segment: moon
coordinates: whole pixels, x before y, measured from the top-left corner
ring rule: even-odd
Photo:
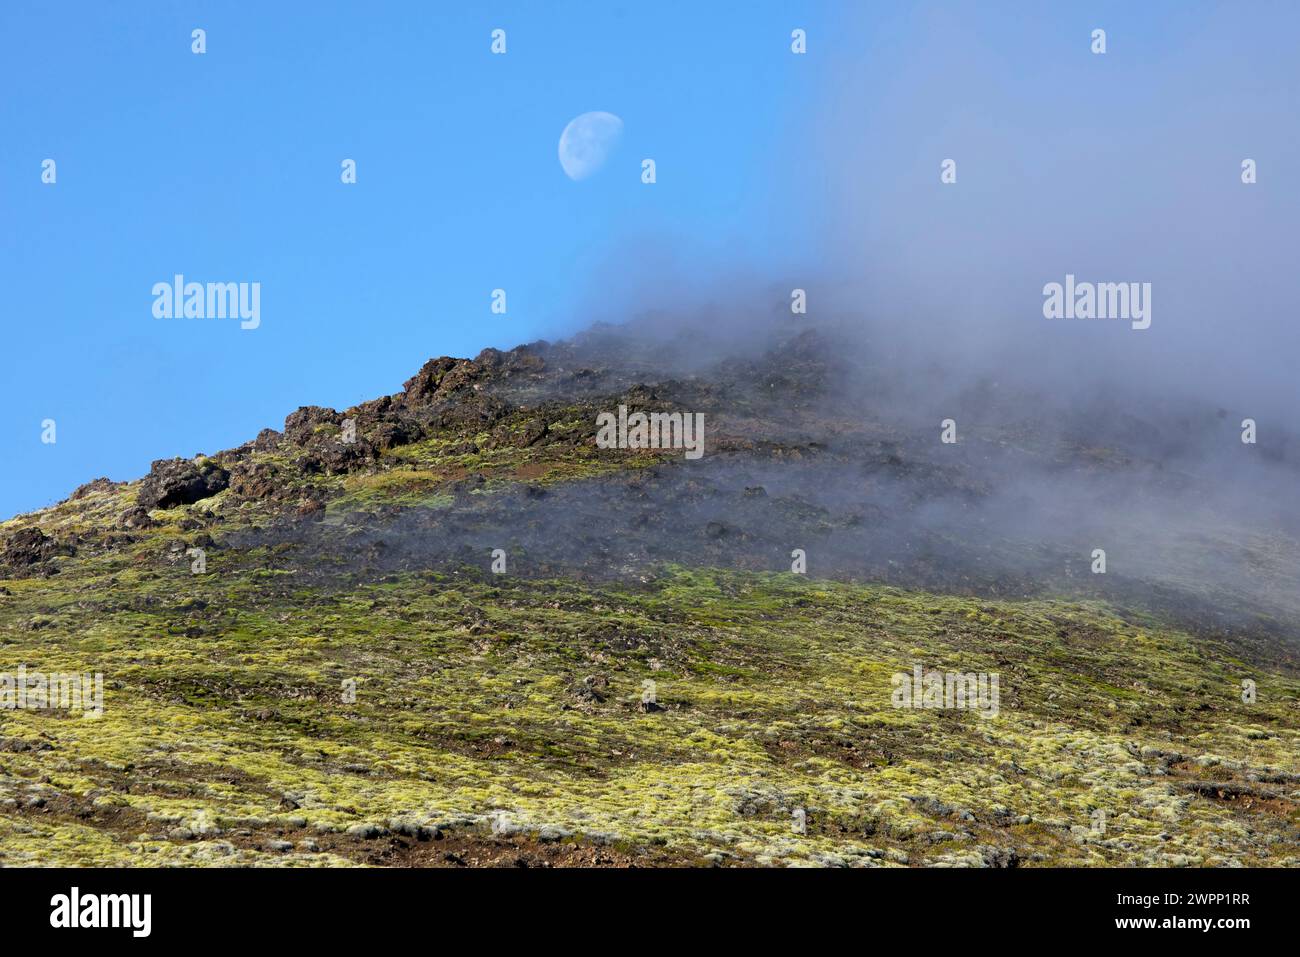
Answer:
[[[623,121],[617,116],[607,112],[596,111],[582,114],[570,121],[561,134],[558,146],[558,157],[565,174],[571,179],[577,181],[589,177],[602,167],[618,142],[623,129]]]

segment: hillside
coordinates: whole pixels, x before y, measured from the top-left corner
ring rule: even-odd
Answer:
[[[1089,409],[1048,429],[1023,397],[972,384],[954,395],[960,441],[941,444],[938,409],[897,400],[908,387],[811,332],[748,356],[683,363],[670,342],[648,349],[606,327],[574,341],[430,360],[397,393],[342,411],[306,406],[236,450],[158,462],[136,482],[90,481],[57,506],[0,524],[0,672],[103,673],[103,714],[56,708],[0,710],[0,862],[9,865],[974,865],[1294,865],[1300,862],[1299,534],[1283,521],[1244,521],[1206,494],[1200,455],[1224,416],[1100,420]],[[705,414],[706,455],[692,462],[678,449],[597,448],[597,416],[618,409]],[[994,717],[965,710],[894,707],[892,676],[921,669],[998,675],[1001,703]],[[1296,465],[1285,447],[1267,465],[1266,482],[1294,479]],[[1091,549],[1102,542],[1113,568],[1091,574]],[[791,573],[794,551],[806,555],[807,574]]]

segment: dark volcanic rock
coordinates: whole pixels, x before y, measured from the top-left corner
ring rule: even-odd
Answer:
[[[509,405],[493,397],[474,391],[468,391],[454,401],[438,403],[434,408],[436,412],[430,420],[430,427],[434,429],[467,432],[487,431],[509,414],[512,409]]]
[[[323,471],[327,474],[337,474],[349,472],[358,466],[373,460],[375,456],[374,450],[370,443],[362,439],[357,439],[349,444],[337,440],[320,443],[319,447],[314,447],[313,466],[312,471]]]
[[[275,451],[283,437],[281,433],[271,429],[267,428],[260,431],[253,443],[253,447],[256,451],[267,452]]]
[[[384,451],[416,441],[422,437],[421,430],[414,424],[398,420],[380,422],[369,431],[369,438],[380,451]]]
[[[422,435],[418,425],[400,417],[392,407],[392,400],[386,396],[345,413],[318,406],[304,406],[288,416],[285,423],[285,439],[310,453],[299,460],[298,467],[305,474],[338,474],[350,472],[375,461],[379,451],[409,443]],[[268,497],[259,493],[249,497]]]
[[[316,435],[320,427],[326,425],[339,425],[343,417],[333,409],[316,406],[304,406],[287,416],[285,422],[284,436],[291,442],[300,446],[306,446]]]
[[[535,444],[547,434],[548,428],[547,422],[541,418],[532,418],[525,423],[521,432],[515,437],[514,445],[519,448],[526,448]]]
[[[137,498],[139,504],[147,508],[167,508],[193,503],[216,494],[228,487],[229,473],[224,469],[209,461],[198,464],[179,458],[175,459],[155,461],[148,476],[143,480]]]
[[[546,362],[536,349],[527,345],[520,345],[505,353],[493,348],[484,349],[474,360],[476,365],[496,377],[509,378],[513,376],[527,374],[540,374],[546,370]],[[538,348],[546,346],[545,341],[537,343]]]
[[[117,520],[117,525],[122,528],[131,529],[143,529],[152,527],[157,524],[149,515],[148,509],[141,505],[136,505],[122,513]]]
[[[548,425],[545,419],[538,417],[532,417],[520,424],[507,422],[496,429],[489,438],[487,444],[487,448],[513,447],[518,448],[527,448],[537,443],[548,434]]]
[[[0,552],[0,564],[19,570],[25,570],[44,563],[57,555],[68,556],[75,555],[76,549],[72,545],[59,542],[43,533],[40,529],[32,527],[20,530],[9,538]]]
[[[467,361],[444,356],[428,360],[415,375],[404,383],[405,402],[413,407],[427,404],[435,398],[446,375],[459,364]]]
[[[283,483],[276,468],[267,463],[241,463],[232,468],[229,486],[233,493],[241,498],[255,500],[276,498],[283,489]]]
[[[80,500],[88,495],[98,491],[110,491],[122,484],[114,482],[106,477],[100,477],[82,485],[75,489],[69,498],[72,501]]]

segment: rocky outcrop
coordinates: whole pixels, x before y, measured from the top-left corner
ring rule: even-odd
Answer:
[[[198,463],[179,458],[155,461],[148,476],[142,482],[136,501],[146,508],[170,508],[193,503],[216,494],[226,488],[229,482],[229,472],[210,460],[203,460]]]
[[[404,383],[404,400],[411,408],[427,405],[444,396],[475,376],[479,368],[471,361],[444,356],[428,360],[415,375]]]
[[[56,540],[35,527],[29,527],[21,530],[9,537],[0,551],[0,565],[10,568],[19,573],[36,571],[56,556],[74,556],[77,550],[72,544]]]
[[[76,501],[98,492],[112,491],[124,483],[114,482],[106,477],[100,477],[78,487],[69,497],[68,501]]]
[[[243,462],[234,466],[231,471],[230,486],[231,492],[240,498],[254,500],[273,499],[281,496],[285,484],[277,469],[268,463],[260,462]]]
[[[325,428],[332,426],[337,427],[341,425],[344,416],[334,410],[318,406],[303,406],[285,418],[284,435],[286,439],[296,445],[304,447],[311,443]]]

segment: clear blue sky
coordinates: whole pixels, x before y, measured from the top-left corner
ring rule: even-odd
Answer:
[[[0,15],[0,261],[6,348],[0,392],[0,517],[50,504],[94,476],[138,478],[154,459],[234,447],[304,403],[343,407],[395,390],[429,357],[567,335],[596,319],[624,319],[636,305],[592,298],[593,285],[666,250],[704,273],[817,256],[817,241],[865,226],[837,255],[929,291],[950,274],[963,295],[999,265],[957,256],[1044,246],[1039,230],[1082,217],[1097,255],[1147,228],[1138,250],[1200,236],[1175,258],[1194,277],[1216,262],[1229,281],[1243,243],[1221,248],[1223,210],[1193,229],[1161,226],[1169,209],[1193,209],[1208,180],[1221,176],[1222,210],[1248,196],[1274,224],[1296,215],[1296,4],[973,4],[737,2],[305,3],[123,3],[2,0]],[[178,272],[192,280],[261,282],[261,327],[153,319],[151,287]],[[565,178],[555,152],[567,121],[592,109],[619,114],[625,125],[621,146],[601,173],[579,183]],[[1233,168],[1246,149],[1264,156],[1260,192],[1241,194]],[[938,159],[962,156],[962,193],[937,191]],[[1286,238],[1253,267],[1266,285],[1295,247]],[[1016,289],[1060,278],[1056,259],[1026,270]],[[1109,30],[1109,59],[1089,58],[1088,32],[1100,24]],[[1038,151],[1044,142],[1079,166],[1057,174]],[[501,286],[509,297],[506,317],[489,312],[490,291]],[[790,54],[790,30],[808,30],[809,55]],[[641,158],[657,160],[658,184],[640,184]],[[339,183],[342,159],[357,160],[358,185]],[[507,30],[508,54],[491,55],[491,30]],[[57,160],[58,184],[40,183],[43,159]],[[44,418],[57,420],[58,444],[40,443]],[[190,53],[193,28],[207,30],[207,53]]]

